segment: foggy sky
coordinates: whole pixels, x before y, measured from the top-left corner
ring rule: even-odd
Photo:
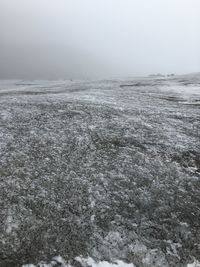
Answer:
[[[0,79],[14,78],[31,79],[56,79],[125,76],[145,75],[153,73],[187,73],[200,71],[200,0],[195,0],[0,0]]]

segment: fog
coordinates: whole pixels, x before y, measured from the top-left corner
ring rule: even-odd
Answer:
[[[200,71],[200,0],[194,0],[66,0],[0,0],[0,79],[16,78],[25,79],[57,79],[126,76],[147,75],[153,73],[184,73]]]

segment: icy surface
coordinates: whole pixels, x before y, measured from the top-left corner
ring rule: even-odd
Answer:
[[[51,262],[55,255],[60,255],[61,265],[80,267],[90,266],[99,267],[129,266],[154,267],[197,265],[200,258],[200,105],[200,75],[192,75],[167,78],[153,78],[95,81],[0,81],[0,267],[33,266],[39,263],[44,264],[38,266],[57,266],[59,262]]]

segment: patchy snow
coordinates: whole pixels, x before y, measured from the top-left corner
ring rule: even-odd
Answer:
[[[74,258],[84,267],[89,267],[87,266],[96,267],[133,267],[135,266],[131,263],[126,263],[120,260],[117,260],[113,263],[105,261],[101,261],[97,262],[93,259],[91,257],[85,258],[79,257]]]
[[[167,86],[163,86],[162,89],[163,90],[170,93],[174,94],[176,97],[180,97],[180,103],[182,102],[185,104],[190,104],[199,105],[200,103],[200,86],[198,85],[189,85],[187,86],[179,85],[176,83],[171,83]]]
[[[26,264],[21,267],[53,267],[57,266],[64,267],[73,267],[65,261],[61,256],[57,256],[55,257],[54,257],[50,263],[41,262],[36,265],[32,264]]]
[[[174,267],[183,263],[187,266],[193,257],[200,261],[199,229],[200,211],[199,203],[200,187],[200,149],[199,142],[200,138],[199,87],[199,81],[189,77],[130,79],[126,80],[96,81],[0,81],[0,237],[0,266],[33,263],[41,262],[40,266],[56,266],[59,260],[62,266],[74,266],[73,260],[79,255],[88,255],[78,258],[82,264],[92,264],[96,267],[107,266],[114,267],[128,265],[124,262],[131,262],[130,266]],[[47,259],[49,255],[63,255],[46,264],[40,260]]]
[[[126,263],[120,260],[118,260],[113,263],[106,261],[100,261],[98,262],[93,259],[90,257],[86,258],[80,257],[76,257],[75,260],[76,261],[83,267],[136,267],[131,263]],[[52,267],[56,266],[65,267],[72,267],[74,266],[69,263],[68,263],[60,256],[56,257],[54,257],[50,263],[41,262],[36,265],[32,264],[28,264],[21,266],[24,267]]]
[[[6,228],[5,230],[7,234],[10,234],[11,233],[13,229],[17,229],[18,228],[18,224],[14,217],[13,218],[13,213],[10,208],[9,210],[8,208],[8,212],[7,217],[5,223]]]
[[[200,267],[200,262],[196,260],[192,263],[187,265],[187,267]]]

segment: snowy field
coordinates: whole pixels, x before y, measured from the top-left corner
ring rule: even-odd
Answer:
[[[66,266],[81,267],[166,267],[199,266],[200,254],[200,74],[164,78],[143,78],[97,81],[21,81],[17,80],[0,81],[0,267],[6,267]]]

